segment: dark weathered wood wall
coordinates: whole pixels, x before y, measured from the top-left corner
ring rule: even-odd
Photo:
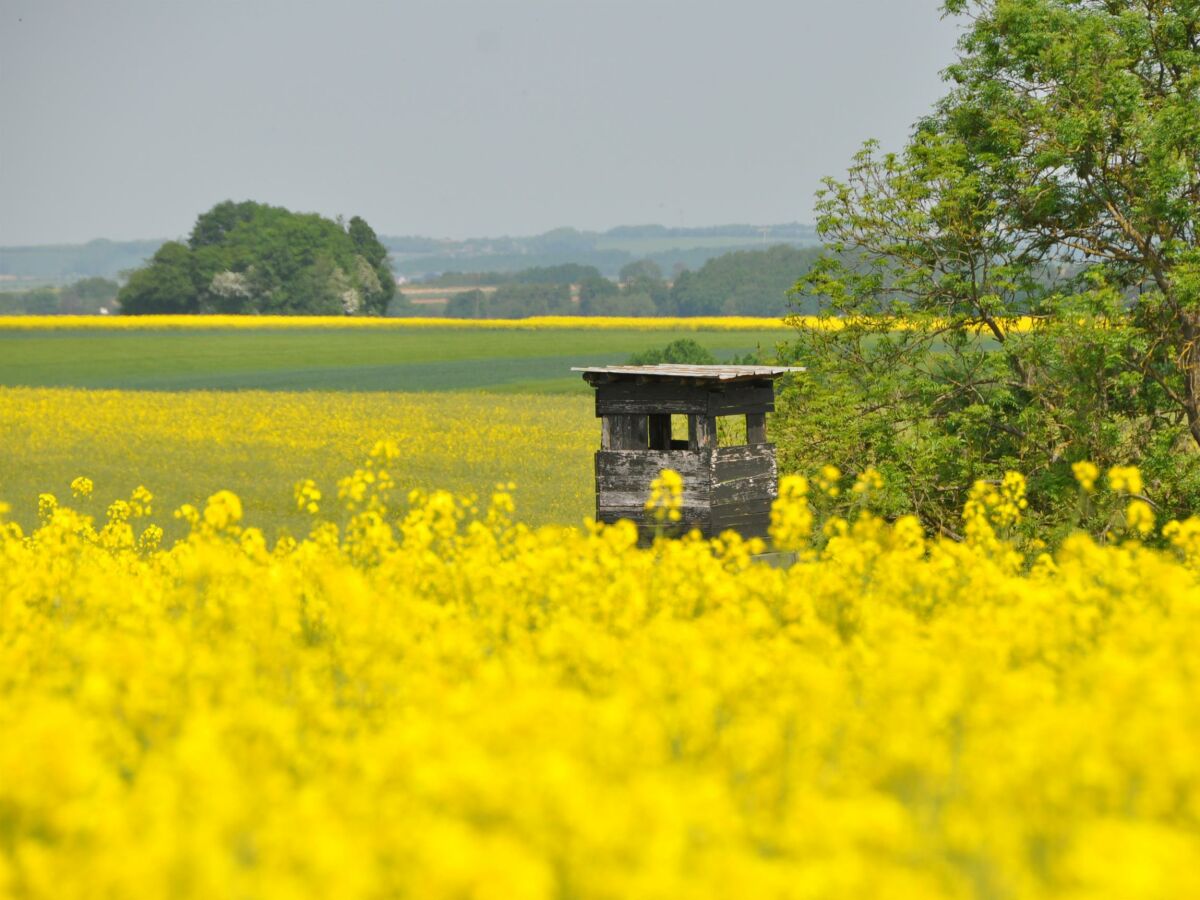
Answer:
[[[597,520],[609,523],[625,518],[633,521],[645,532],[651,532],[657,524],[644,506],[650,494],[650,483],[665,469],[677,470],[683,481],[681,524],[697,528],[708,536],[731,528],[746,536],[765,536],[768,527],[770,506],[777,495],[777,474],[774,445],[762,444],[699,450],[611,450],[598,452],[595,457]]]
[[[745,537],[765,537],[768,529],[770,508],[778,494],[777,468],[774,444],[753,443],[745,446],[720,448],[713,455],[712,519],[711,523],[712,533],[717,534],[728,529],[736,530]]]

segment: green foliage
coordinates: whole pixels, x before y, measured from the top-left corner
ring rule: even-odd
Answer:
[[[515,284],[501,286],[488,298],[487,315],[494,318],[523,318],[531,316],[558,315],[565,315],[573,312],[569,286],[564,284]]]
[[[579,313],[583,315],[599,315],[606,314],[602,310],[612,308],[610,301],[620,296],[621,291],[617,284],[607,279],[597,275],[581,281],[578,286]]]
[[[476,289],[455,294],[451,296],[444,311],[445,316],[453,318],[482,318],[486,317],[487,304],[485,292]]]
[[[712,352],[692,338],[681,338],[671,342],[661,349],[652,349],[630,356],[627,364],[634,365],[680,364],[685,365],[707,365],[717,363]]]
[[[652,317],[658,314],[658,308],[652,294],[648,291],[627,286],[622,289],[602,296],[589,299],[586,305],[581,300],[580,313],[585,315],[627,317]]]
[[[199,216],[186,245],[170,241],[157,251],[147,267],[133,272],[118,296],[123,314],[190,313],[342,315],[380,315],[387,311],[396,288],[384,248],[369,225],[359,217],[352,218],[348,228],[315,214],[300,214],[250,201],[235,203],[226,200]]]
[[[664,279],[661,267],[651,259],[642,259],[627,264],[620,269],[619,276],[620,282],[627,283],[645,279],[653,281],[660,281]]]
[[[456,294],[451,297],[444,312],[446,316],[454,318],[525,318],[533,316],[564,315],[573,313],[569,286],[564,284],[511,284],[499,286],[491,295],[477,289]]]
[[[171,314],[195,313],[199,311],[198,293],[194,273],[195,267],[192,253],[187,246],[177,242],[167,242],[156,251],[148,266],[134,271],[118,295],[122,313],[135,315],[156,313]]]
[[[786,467],[811,470],[826,462],[851,472],[872,463],[887,475],[887,510],[915,511],[942,532],[956,534],[963,486],[1016,468],[1030,476],[1032,520],[1065,528],[1078,520],[1071,462],[1140,463],[1162,515],[1187,515],[1200,505],[1200,88],[1200,8],[1193,2],[1134,3],[1130,0],[954,0],[945,9],[971,16],[957,62],[947,70],[953,86],[899,154],[880,155],[871,143],[856,157],[845,181],[828,180],[818,198],[819,230],[830,252],[796,286],[802,312],[819,297],[822,312],[845,318],[843,330],[802,329],[791,353],[810,373],[783,397],[774,428]],[[1032,314],[1033,330],[1014,329],[1012,316]]]
[[[116,299],[120,287],[117,281],[95,276],[79,280],[61,289],[59,293],[59,311],[66,314],[89,314],[98,312],[102,308],[111,309]]]

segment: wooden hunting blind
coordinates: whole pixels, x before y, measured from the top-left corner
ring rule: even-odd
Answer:
[[[652,534],[656,523],[644,508],[654,479],[666,468],[682,475],[682,525],[712,536],[730,528],[747,537],[767,535],[770,508],[778,493],[775,446],[767,442],[766,414],[774,410],[774,381],[782,374],[803,369],[787,367],[664,364],[646,366],[623,365],[576,369],[596,391],[596,414],[601,420],[601,448],[595,455],[596,519],[607,524],[624,518],[636,522],[644,539]],[[726,416],[745,416],[746,444],[721,448],[717,438],[717,419]],[[688,439],[672,439],[672,415],[687,416]]]

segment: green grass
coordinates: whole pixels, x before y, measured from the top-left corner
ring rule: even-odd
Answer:
[[[383,331],[216,329],[212,330],[113,332],[98,331],[0,332],[0,386],[107,388],[127,390],[416,391],[471,390],[526,393],[587,392],[587,386],[568,370],[573,366],[624,363],[630,354],[662,346],[680,337],[692,337],[724,361],[760,347],[769,352],[788,335],[782,332],[593,330],[552,330],[538,331],[435,329]]]

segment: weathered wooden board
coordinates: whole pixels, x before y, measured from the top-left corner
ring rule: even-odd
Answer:
[[[737,479],[714,485],[706,495],[714,505],[722,504],[733,501],[766,499],[773,500],[778,494],[778,482],[774,473],[766,473],[752,477]]]
[[[702,387],[687,384],[614,382],[597,386],[596,395],[596,416],[631,414],[707,414],[709,400],[708,391]]]
[[[753,382],[745,385],[731,385],[709,391],[707,414],[711,416],[720,416],[747,413],[761,414],[774,411],[774,392],[770,382],[760,383]]]
[[[597,507],[597,520],[609,523],[622,519],[628,519],[640,525],[650,525],[657,524],[643,506],[639,505],[608,505]],[[711,511],[707,506],[701,507],[692,507],[684,506],[681,510],[681,524],[686,525],[707,526],[711,520]]]
[[[665,469],[674,469],[682,478],[682,501],[686,504],[708,504],[711,498],[712,484],[711,454],[701,455],[684,451],[602,452],[595,456],[596,489],[599,502],[604,505],[633,506],[645,503],[651,492],[651,482]]]
[[[658,451],[648,450],[622,450],[598,451],[595,456],[596,475],[602,474],[640,479],[647,485],[665,469],[674,470],[685,478],[711,472],[713,463],[713,451],[697,451],[685,450]]]
[[[650,494],[649,490],[640,490],[622,491],[606,490],[601,501],[603,506],[640,507],[646,502]],[[685,490],[681,494],[681,502],[686,506],[692,506],[710,508],[712,500],[712,493],[707,490]]]
[[[763,414],[774,410],[774,393],[770,382],[753,382],[706,386],[660,382],[638,383],[620,381],[597,386],[595,404],[596,416],[624,415],[679,414],[719,416],[749,413]]]
[[[744,521],[714,522],[705,533],[709,536],[715,536],[730,530],[735,531],[745,539],[754,538],[767,538],[769,534],[769,520],[757,516]]]
[[[776,475],[775,445],[764,443],[760,444],[718,448],[713,454],[714,483],[720,484],[739,479],[767,474]]]
[[[730,501],[714,506],[712,510],[712,527],[715,533],[729,529],[736,530],[745,536],[764,536],[769,528],[769,518],[772,498],[761,498],[752,500]]]
[[[753,366],[739,365],[695,365],[666,363],[649,365],[616,365],[593,367],[573,367],[572,371],[581,372],[585,381],[594,386],[615,381],[650,383],[665,381],[685,383],[720,384],[743,381],[755,382],[772,381],[785,373],[806,371],[803,367]]]

